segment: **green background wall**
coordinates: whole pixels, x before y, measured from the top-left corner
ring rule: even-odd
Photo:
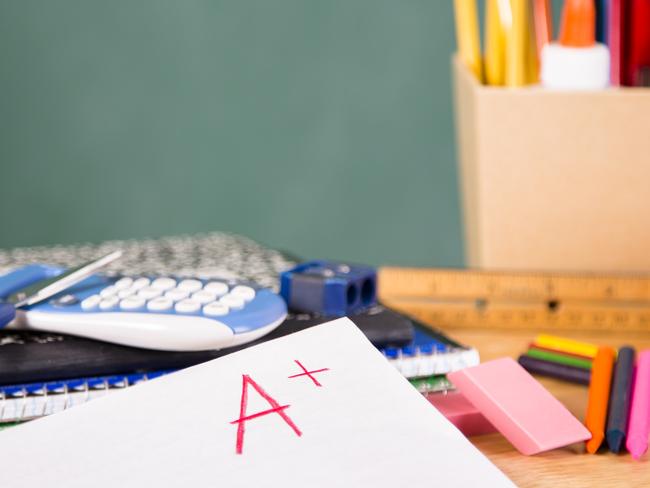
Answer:
[[[218,230],[235,231],[304,256],[411,265],[462,265],[462,243],[455,164],[449,62],[454,43],[452,2],[433,0],[299,0],[189,1],[169,0],[55,1],[1,1],[0,7],[0,247],[102,240]]]

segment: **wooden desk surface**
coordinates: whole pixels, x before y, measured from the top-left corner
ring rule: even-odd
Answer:
[[[632,487],[650,487],[650,455],[646,454],[640,462],[634,461],[629,454],[617,455],[606,452],[590,455],[583,451],[583,444],[577,445],[532,456],[520,455],[500,434],[472,437],[472,442],[518,485],[524,487],[565,487],[574,488],[603,486]],[[508,356],[515,358],[526,349],[531,340],[537,333],[551,331],[511,330],[492,331],[473,329],[451,329],[446,331],[453,338],[478,348],[482,361]],[[584,419],[587,402],[587,387],[544,378],[537,377],[580,421]],[[600,332],[562,332],[561,335],[599,344],[605,344],[618,347],[628,343],[638,348],[650,348],[650,333],[608,334]]]

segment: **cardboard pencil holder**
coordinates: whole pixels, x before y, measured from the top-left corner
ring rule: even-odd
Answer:
[[[612,271],[650,272],[650,89],[613,89],[595,92],[570,92],[550,91],[537,87],[513,88],[481,86],[458,58],[452,60],[458,154],[464,219],[467,266],[511,270]]]

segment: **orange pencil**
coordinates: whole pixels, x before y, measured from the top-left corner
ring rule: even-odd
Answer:
[[[599,448],[605,437],[605,429],[611,380],[615,356],[615,351],[610,347],[600,347],[592,364],[588,403],[585,425],[592,435],[592,438],[586,442],[586,448],[589,453],[595,453]]]

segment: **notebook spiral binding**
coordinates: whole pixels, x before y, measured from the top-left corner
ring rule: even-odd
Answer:
[[[414,334],[414,339],[412,343],[401,348],[391,347],[381,349],[381,351],[391,364],[397,368],[403,376],[410,379],[442,375],[468,367],[480,364],[479,352],[475,349],[461,346],[438,333],[416,327]]]
[[[148,381],[172,372],[174,372],[170,370],[124,375],[118,375],[57,381],[42,383],[34,383],[18,385],[0,386],[0,423],[7,423],[24,421],[57,413],[106,395],[112,392],[125,389],[134,385]]]

